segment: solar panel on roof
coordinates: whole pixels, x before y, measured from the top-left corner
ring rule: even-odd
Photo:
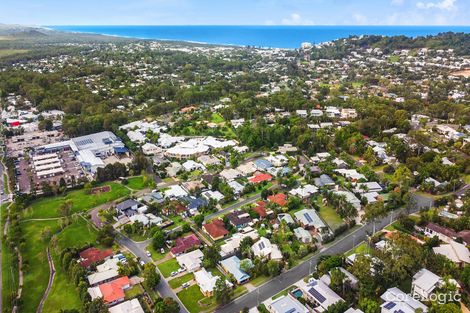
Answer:
[[[265,246],[264,242],[260,242],[259,246],[260,250],[264,249],[265,247]]]
[[[386,308],[388,310],[392,308],[397,304],[393,302],[390,302],[388,303],[383,307]]]
[[[283,313],[293,313],[297,311],[295,308],[292,308],[288,310]]]
[[[84,139],[77,142],[76,144],[80,146],[88,144],[92,144],[93,142],[93,140],[89,138],[85,139]]]
[[[323,303],[326,299],[323,295],[319,293],[316,289],[312,288],[309,291],[309,292],[318,302]]]
[[[306,219],[308,222],[308,223],[312,223],[313,221],[311,217],[308,213],[305,213],[303,214]]]
[[[406,313],[400,309],[396,311],[394,312],[396,313]]]

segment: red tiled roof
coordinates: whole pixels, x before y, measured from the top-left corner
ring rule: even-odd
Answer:
[[[266,217],[267,215],[265,207],[266,203],[264,201],[260,201],[256,204],[258,205],[252,210],[255,212],[262,218]]]
[[[80,265],[84,267],[87,267],[94,263],[105,260],[106,258],[110,257],[113,253],[111,249],[104,250],[100,250],[94,247],[87,248],[89,249],[84,250],[79,254],[81,259]]]
[[[225,236],[228,232],[225,228],[224,222],[220,219],[216,219],[210,223],[208,223],[204,225],[203,226],[206,232],[213,238],[217,238]]]
[[[271,202],[275,203],[282,207],[286,205],[287,203],[287,199],[286,195],[282,193],[278,193],[278,194],[270,196],[267,199]]]
[[[183,238],[177,238],[175,241],[175,247],[171,248],[171,252],[173,255],[177,255],[185,252],[189,249],[200,245],[200,241],[195,234],[191,234]]]
[[[128,277],[124,276],[116,279],[110,282],[99,285],[99,288],[103,297],[103,300],[107,303],[112,303],[121,299],[124,299],[125,297],[124,289],[130,285],[130,281]]]
[[[253,183],[257,183],[265,181],[269,181],[273,178],[272,177],[270,174],[262,173],[263,174],[259,174],[249,179],[249,181]]]

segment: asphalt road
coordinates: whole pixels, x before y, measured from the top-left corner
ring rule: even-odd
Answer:
[[[372,223],[362,226],[344,237],[339,239],[321,250],[313,256],[307,261],[276,277],[256,289],[241,297],[236,299],[227,305],[216,310],[216,312],[223,313],[230,313],[239,312],[245,307],[250,308],[255,307],[285,289],[293,285],[298,281],[311,274],[314,270],[320,256],[325,255],[343,254],[366,239],[368,235],[372,233],[374,227]],[[393,212],[386,217],[375,223],[376,231],[381,230],[397,218],[400,212]],[[415,209],[413,212],[419,210]]]
[[[149,243],[148,241],[137,243],[119,233],[116,236],[116,240],[120,245],[124,246],[131,251],[134,255],[138,257],[146,263],[153,262],[151,258],[147,256],[145,251],[146,247]],[[163,297],[171,297],[179,304],[181,313],[188,313],[188,312],[179,299],[170,287],[157,267],[157,270],[161,276],[161,280],[157,287],[158,293]]]

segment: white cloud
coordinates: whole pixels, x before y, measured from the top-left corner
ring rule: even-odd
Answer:
[[[312,25],[316,24],[312,21],[307,19],[305,19],[299,14],[297,13],[293,13],[287,17],[282,19],[281,24],[286,25]]]
[[[353,14],[353,16],[352,16],[356,24],[364,25],[368,24],[368,20],[366,16],[362,15],[363,14],[355,13],[357,14]]]
[[[404,4],[404,0],[391,0],[391,5],[398,6],[400,6]]]
[[[457,0],[443,0],[439,2],[419,2],[416,4],[417,8],[422,9],[430,9],[435,8],[443,10],[452,10],[457,7],[456,6],[455,4]]]

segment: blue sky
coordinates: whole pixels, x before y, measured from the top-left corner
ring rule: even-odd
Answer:
[[[2,0],[0,12],[0,23],[36,25],[470,25],[470,0],[273,0],[78,0]]]

